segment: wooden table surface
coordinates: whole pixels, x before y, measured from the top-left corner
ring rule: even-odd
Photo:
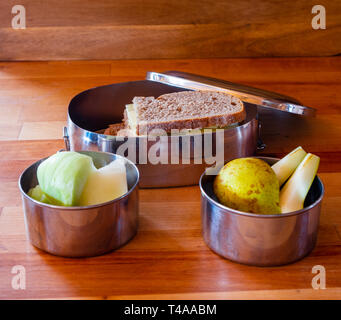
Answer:
[[[325,58],[227,59],[197,60],[154,60],[59,62],[0,62],[0,298],[112,298],[116,299],[127,298],[162,299],[171,298],[246,299],[288,298],[341,299],[341,57]],[[317,117],[313,119],[286,116],[281,113],[261,112],[262,137],[267,146],[262,155],[281,156],[299,145],[321,157],[319,175],[325,184],[326,192],[323,205],[317,246],[309,256],[296,263],[280,267],[266,268],[253,267],[237,264],[221,258],[208,249],[201,236],[200,217],[200,192],[197,186],[181,188],[150,189],[140,190],[140,227],[137,236],[126,246],[116,251],[99,257],[82,259],[68,259],[52,256],[32,247],[26,239],[23,215],[17,181],[22,170],[38,159],[50,155],[63,147],[62,128],[66,121],[68,101],[77,93],[91,87],[123,81],[143,79],[147,70],[159,71],[181,70],[243,83],[293,96],[303,103],[318,110]],[[311,284],[313,276],[312,267],[320,264],[326,268],[326,290],[313,290]],[[26,273],[26,290],[14,290],[11,285],[13,275],[10,270],[17,265],[25,266]]]

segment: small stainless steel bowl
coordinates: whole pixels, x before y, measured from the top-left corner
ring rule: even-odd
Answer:
[[[133,238],[137,231],[138,225],[138,192],[139,172],[136,166],[127,159],[125,164],[127,176],[128,192],[114,200],[101,204],[79,207],[66,207],[44,204],[33,199],[27,195],[28,190],[38,184],[36,173],[38,165],[46,159],[41,159],[23,171],[19,179],[19,186],[22,196],[26,229],[29,241],[38,248],[55,255],[67,257],[86,257],[100,255],[120,247]],[[96,167],[102,167],[121,156],[109,153],[92,151],[80,151],[80,153],[88,155],[92,158]]]
[[[216,253],[230,260],[244,264],[259,266],[276,266],[291,263],[302,258],[313,250],[317,238],[322,199],[324,194],[324,187],[320,179],[316,176],[306,199],[304,209],[293,212],[276,215],[269,215],[255,214],[238,211],[227,207],[219,203],[213,191],[214,175],[208,175],[204,172],[201,177],[199,184],[201,191],[201,213],[203,238],[207,245]],[[271,165],[280,160],[274,158],[258,157]]]

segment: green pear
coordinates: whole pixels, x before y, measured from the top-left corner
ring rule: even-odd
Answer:
[[[245,212],[263,214],[281,214],[279,203],[279,182],[274,171],[265,161],[255,158],[240,158],[228,162],[220,171],[214,181],[214,192],[221,204],[234,209]]]

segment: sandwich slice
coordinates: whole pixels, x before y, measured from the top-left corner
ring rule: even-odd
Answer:
[[[181,92],[171,93],[162,95],[157,98],[151,97],[135,97],[132,104],[126,105],[124,116],[123,123],[111,125],[106,131],[106,134],[114,134],[120,131],[130,136],[136,136],[147,135],[151,133],[156,129],[161,129],[167,133],[172,133],[172,129],[176,129],[182,132],[187,130],[209,128],[225,128],[228,126],[234,125],[245,120],[246,112],[242,101],[236,97],[222,92],[210,91],[183,91]]]
[[[119,122],[121,123],[110,124],[109,127],[104,130],[103,134],[108,135],[119,136],[123,136],[128,134],[126,133],[129,133],[126,128],[124,122]]]
[[[242,101],[236,97],[225,93],[212,91],[184,91],[180,92],[161,95],[157,98],[151,97],[135,97],[132,104],[126,106],[124,121],[131,132],[137,135],[143,135],[148,134],[155,129],[161,129],[169,133],[174,129],[180,130],[185,129],[221,128],[243,121],[247,115]]]

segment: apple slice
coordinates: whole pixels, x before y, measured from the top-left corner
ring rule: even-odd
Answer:
[[[288,154],[272,166],[272,168],[276,175],[279,181],[279,185],[281,186],[291,175],[295,170],[302,160],[303,160],[307,153],[305,152],[301,146],[300,146]]]
[[[284,213],[290,212],[302,209],[304,205],[304,201],[307,195],[313,181],[316,175],[319,165],[320,159],[318,156],[308,153],[304,158],[288,181],[287,181],[280,192],[280,202],[281,212]]]

